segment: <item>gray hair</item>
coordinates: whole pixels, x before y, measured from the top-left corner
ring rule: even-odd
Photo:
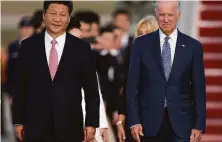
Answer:
[[[158,3],[158,2],[157,0],[155,3],[153,3],[155,13],[157,11]],[[178,12],[182,11],[181,10],[181,2],[178,0],[178,5],[177,9],[178,7]]]

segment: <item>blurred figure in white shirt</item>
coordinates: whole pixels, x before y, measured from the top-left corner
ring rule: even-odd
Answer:
[[[99,91],[100,97],[100,123],[99,128],[96,129],[95,140],[97,142],[103,142],[107,141],[108,133],[108,121],[106,115],[105,107],[104,103],[100,89],[100,85],[98,84]],[[73,17],[72,17],[68,26],[67,31],[71,34],[79,38],[83,37],[80,29],[81,26],[79,21]],[[85,119],[85,101],[84,96],[85,96],[83,88],[82,91],[82,106],[84,121]],[[98,79],[98,74],[97,76],[97,81]],[[98,82],[99,84],[99,81]]]

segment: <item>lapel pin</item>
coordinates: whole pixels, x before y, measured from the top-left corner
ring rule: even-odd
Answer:
[[[182,47],[184,47],[186,46],[182,44]]]

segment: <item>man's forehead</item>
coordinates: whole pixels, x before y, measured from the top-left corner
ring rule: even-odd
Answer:
[[[58,10],[63,9],[64,10],[68,10],[68,7],[64,6],[66,5],[60,4],[50,4],[48,8],[50,10]]]
[[[157,1],[157,8],[159,8],[163,6],[168,6],[175,7],[173,6],[178,7],[179,6],[179,2],[177,1]]]
[[[80,22],[82,28],[89,28],[91,26],[89,24],[84,22]]]

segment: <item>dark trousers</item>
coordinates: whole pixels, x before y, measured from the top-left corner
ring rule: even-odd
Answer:
[[[167,108],[166,108],[164,112],[164,115],[161,127],[156,136],[152,137],[141,137],[141,141],[144,142],[190,142],[190,141],[189,137],[188,139],[180,138],[175,134],[172,128],[172,126],[169,119]]]

